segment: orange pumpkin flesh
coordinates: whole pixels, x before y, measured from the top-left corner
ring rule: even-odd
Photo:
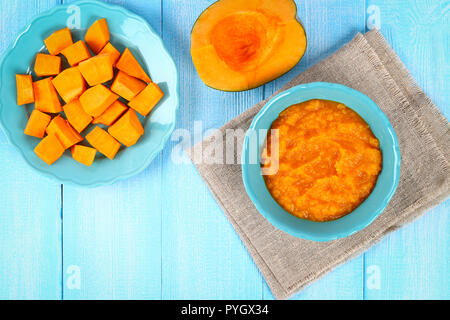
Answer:
[[[147,74],[134,56],[128,48],[126,48],[120,57],[116,64],[116,68],[128,74],[129,75],[142,80],[147,83],[151,82],[150,78]]]
[[[120,143],[115,139],[107,132],[100,127],[96,126],[91,132],[86,135],[86,140],[97,150],[108,158],[112,160],[117,153],[120,147]]]
[[[33,87],[35,98],[35,108],[40,111],[50,113],[57,113],[62,111],[61,104],[57,93],[52,83],[52,78],[45,78],[45,79],[37,81],[33,83]]]
[[[78,67],[83,76],[89,85],[90,86],[94,86],[98,84],[106,82],[112,79],[114,75],[113,70],[113,66],[111,62],[110,54],[103,54],[88,59],[80,63]]]
[[[34,68],[35,74],[39,77],[55,75],[59,74],[61,69],[61,58],[58,56],[54,56],[46,54],[38,53],[36,56],[35,64]]]
[[[95,118],[92,122],[94,124],[102,124],[107,126],[111,126],[128,108],[121,102],[117,100],[114,103],[108,107],[101,115]]]
[[[86,90],[80,97],[80,101],[82,106],[86,113],[94,117],[100,116],[112,103],[118,99],[118,95],[117,95],[112,92],[106,87],[100,84]]]
[[[79,145],[75,145],[71,148],[71,152],[73,159],[87,166],[91,166],[94,161],[97,150],[93,148],[85,146]]]
[[[32,103],[34,102],[34,95],[33,84],[31,75],[28,75],[16,74],[17,99],[17,105],[22,105]]]
[[[40,143],[35,147],[34,151],[38,157],[49,165],[53,164],[57,160],[62,156],[65,150],[62,144],[59,140],[55,135],[49,135],[40,141]]]
[[[83,61],[90,58],[91,54],[88,49],[85,43],[81,40],[80,40],[66,48],[61,52],[65,57],[71,66],[75,66],[82,61]]]
[[[90,115],[85,112],[78,99],[76,99],[63,106],[63,109],[68,121],[77,132],[80,133],[91,123],[93,119]]]
[[[122,97],[127,100],[131,100],[146,87],[146,83],[145,83],[140,80],[129,75],[121,71],[119,71],[115,78],[115,79],[111,86],[111,90]]]
[[[51,116],[41,112],[37,109],[33,110],[28,121],[25,129],[24,132],[26,135],[33,136],[39,138],[43,138],[45,134],[46,129],[51,120]]]
[[[85,36],[85,40],[91,49],[95,54],[98,54],[109,41],[110,37],[108,25],[106,19],[102,18],[94,22],[87,31]]]
[[[73,43],[71,32],[68,28],[57,30],[44,40],[46,46],[50,54],[38,53],[34,65],[35,74],[39,77],[50,76],[34,82],[31,75],[16,73],[17,105],[35,103],[35,107],[28,120],[24,134],[42,139],[34,150],[37,156],[50,166],[61,157],[66,149],[71,149],[73,159],[87,166],[92,166],[97,150],[110,159],[114,159],[122,144],[129,147],[135,144],[145,132],[136,112],[137,111],[146,117],[162,98],[164,94],[157,84],[153,83],[138,61],[127,47],[122,55],[109,41],[109,30],[105,19],[100,19],[91,26],[85,36],[86,43],[81,40]],[[86,135],[86,139],[92,147],[77,144],[85,139],[80,135],[91,123],[108,126],[108,131],[97,126]],[[61,58],[59,54],[63,54],[70,66],[61,71]],[[130,108],[118,100],[119,96],[129,101]],[[114,78],[114,67],[118,69],[115,81],[107,82]],[[66,103],[62,108],[60,98]],[[96,55],[92,56],[88,46]],[[67,120],[62,117],[63,110]]]
[[[71,33],[69,28],[64,28],[54,32],[48,37],[44,40],[45,46],[46,44],[47,49],[51,55],[57,55],[63,50],[73,44]]]
[[[288,71],[295,66],[302,57],[306,49],[306,36],[303,28],[296,18],[296,6],[293,0],[219,0],[202,13],[193,27],[191,37],[191,53],[194,64],[201,79],[210,87],[226,91],[240,91],[254,88],[275,79]]]
[[[127,104],[143,116],[147,116],[163,97],[164,95],[163,91],[159,87],[156,83],[149,83],[145,89],[143,90]]]
[[[54,135],[58,138],[65,149],[67,149],[74,145],[83,140],[83,137],[79,135],[79,133],[69,124],[70,123],[59,115],[53,119],[47,127],[46,131],[48,135]]]
[[[110,57],[112,65],[115,66],[115,65],[121,54],[120,53],[109,41],[105,46],[99,53],[99,55],[106,54],[110,54]]]
[[[144,130],[137,116],[135,111],[133,109],[129,109],[118,121],[108,128],[108,131],[113,137],[126,146],[129,147],[135,144],[144,133]]]
[[[72,67],[66,69],[53,79],[52,78],[52,82],[55,88],[64,101],[67,103],[79,97],[86,89],[86,85],[85,81],[78,68],[79,67]]]

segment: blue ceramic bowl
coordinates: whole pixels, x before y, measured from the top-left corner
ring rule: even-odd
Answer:
[[[399,179],[401,158],[396,135],[388,119],[375,103],[365,95],[357,91],[342,85],[337,84],[317,82],[294,87],[277,95],[266,104],[255,117],[245,137],[242,154],[242,171],[243,181],[248,195],[259,212],[275,227],[294,236],[314,241],[328,241],[348,236],[366,227],[378,217],[385,208],[396,190]],[[298,218],[288,213],[274,200],[266,187],[260,168],[260,156],[266,136],[263,131],[270,129],[272,123],[284,109],[294,104],[300,103],[313,99],[321,99],[334,101],[342,103],[355,111],[368,123],[376,137],[379,139],[383,157],[382,169],[374,189],[367,199],[351,213],[337,220],[326,222],[314,222]],[[249,143],[256,140],[249,137],[252,135],[258,137],[258,141],[254,143]],[[257,161],[250,161],[257,158]],[[263,130],[258,136],[261,129]]]
[[[119,6],[111,5],[95,1],[80,1],[67,5],[59,6],[39,16],[23,31],[5,54],[0,64],[0,122],[8,139],[20,152],[28,163],[40,173],[64,183],[70,183],[90,187],[114,183],[118,180],[130,177],[145,169],[162,149],[174,128],[179,101],[178,94],[178,77],[175,64],[158,36],[145,20]],[[134,147],[122,148],[112,161],[97,153],[97,159],[90,168],[71,159],[70,151],[66,151],[64,156],[50,166],[46,164],[36,156],[33,150],[40,140],[22,133],[34,105],[16,106],[16,95],[15,74],[31,73],[36,53],[45,49],[43,40],[54,31],[68,26],[71,30],[74,42],[83,38],[86,30],[93,22],[102,17],[107,19],[111,35],[111,43],[122,52],[125,47],[129,47],[146,70],[154,82],[160,86],[166,95],[148,117],[141,119],[145,128],[145,133]],[[83,135],[93,128],[89,127],[84,131]]]

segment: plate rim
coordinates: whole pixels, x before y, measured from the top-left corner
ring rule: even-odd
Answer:
[[[32,27],[36,23],[41,19],[52,15],[57,11],[76,5],[88,4],[102,7],[107,10],[113,10],[118,11],[131,18],[141,22],[161,45],[164,54],[175,69],[175,78],[176,82],[174,95],[175,99],[174,118],[169,129],[152,153],[147,154],[146,158],[142,165],[131,171],[111,178],[96,181],[91,183],[85,183],[76,181],[70,178],[63,178],[52,172],[44,172],[28,160],[23,151],[12,139],[12,134],[3,123],[1,116],[0,119],[0,128],[5,134],[8,143],[14,146],[28,165],[36,172],[43,176],[59,183],[90,188],[109,185],[113,184],[121,180],[125,180],[134,176],[145,170],[159,153],[163,150],[170,136],[175,129],[178,116],[179,106],[179,75],[177,67],[162,39],[154,30],[148,22],[142,17],[121,6],[113,4],[105,3],[93,0],[81,0],[70,3],[58,5],[35,16],[28,25],[23,28],[7,48],[0,58],[0,74],[3,72],[5,59],[12,53],[20,38],[28,32]],[[5,107],[0,96],[0,111]],[[0,81],[0,93],[2,89],[2,81]]]

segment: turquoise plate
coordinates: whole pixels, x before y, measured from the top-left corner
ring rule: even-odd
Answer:
[[[92,187],[109,184],[135,175],[145,169],[163,148],[174,128],[179,101],[178,92],[178,77],[175,64],[164,46],[160,37],[156,34],[145,20],[121,7],[94,1],[81,1],[66,5],[59,6],[37,17],[18,37],[6,53],[0,63],[0,122],[8,139],[20,152],[28,163],[39,172],[60,182]],[[40,140],[23,134],[29,115],[33,108],[33,104],[22,106],[16,105],[16,95],[15,74],[31,73],[36,53],[45,50],[43,40],[54,31],[68,26],[72,31],[73,40],[76,41],[83,38],[86,30],[93,22],[102,17],[107,19],[111,35],[111,43],[121,52],[128,46],[155,83],[159,85],[166,95],[149,116],[142,120],[146,132],[136,145],[126,149],[121,149],[114,160],[110,160],[97,153],[97,159],[90,168],[73,160],[68,152],[51,166],[46,164],[36,156],[33,150]],[[91,130],[92,126],[83,131],[83,136]]]
[[[342,85],[337,84],[317,82],[294,87],[277,95],[268,102],[255,117],[245,137],[242,154],[242,177],[248,195],[259,212],[275,227],[296,237],[316,241],[328,241],[349,236],[366,227],[378,217],[385,208],[396,190],[399,179],[401,158],[396,135],[388,119],[378,106],[364,94]],[[375,188],[367,199],[351,213],[339,219],[328,222],[314,222],[298,218],[288,213],[274,200],[266,187],[260,168],[260,154],[265,141],[266,133],[272,123],[284,109],[294,104],[307,101],[313,99],[319,99],[330,100],[342,103],[354,110],[368,123],[375,135],[379,139],[383,157],[382,170],[378,178]]]

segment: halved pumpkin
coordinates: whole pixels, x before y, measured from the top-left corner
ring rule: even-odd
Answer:
[[[225,91],[241,91],[257,87],[277,78],[290,70],[300,61],[306,49],[306,34],[301,24],[296,18],[297,9],[294,0],[219,0],[204,11],[199,17],[194,25],[191,35],[191,55],[198,74],[205,84],[213,88]]]

